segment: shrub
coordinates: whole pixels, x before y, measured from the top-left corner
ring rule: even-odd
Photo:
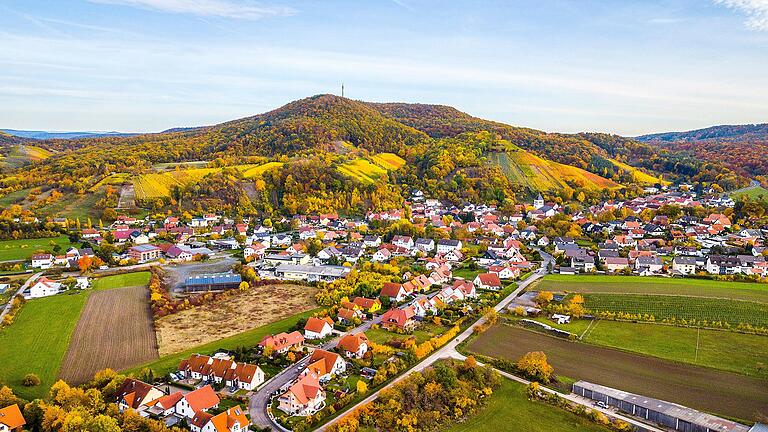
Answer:
[[[41,384],[41,380],[40,379],[37,375],[33,373],[26,374],[22,381],[22,385],[28,387],[32,387],[37,386]]]

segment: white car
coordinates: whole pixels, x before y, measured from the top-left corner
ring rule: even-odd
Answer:
[[[607,404],[602,401],[599,401],[595,404],[599,407],[606,409],[610,408],[609,407]]]

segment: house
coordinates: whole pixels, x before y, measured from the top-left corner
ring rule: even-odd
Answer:
[[[397,235],[393,237],[392,242],[395,246],[401,247],[409,250],[413,249],[415,243],[411,236],[407,236]]]
[[[628,258],[620,257],[607,257],[603,260],[605,261],[606,270],[609,272],[617,272],[629,268],[629,262]]]
[[[151,385],[135,379],[130,378],[126,378],[118,390],[115,395],[118,407],[121,412],[127,409],[131,409],[135,411],[144,410],[152,402],[165,395],[161,390]]]
[[[443,255],[444,259],[449,262],[458,262],[463,261],[464,257],[463,253],[459,250],[453,250]]]
[[[482,273],[477,275],[473,281],[474,285],[479,289],[483,289],[495,291],[500,291],[502,288],[502,284],[500,280],[499,275],[494,273]]]
[[[374,253],[372,257],[372,261],[377,262],[386,262],[390,260],[392,256],[392,254],[389,249],[385,248],[381,248]]]
[[[237,363],[235,367],[227,371],[224,376],[225,384],[230,387],[250,391],[254,390],[265,381],[265,375],[263,371],[258,365],[243,363]]]
[[[429,253],[435,250],[436,245],[433,239],[423,238],[418,238],[415,243],[415,248],[419,251],[426,252],[424,253]]]
[[[703,219],[702,223],[709,225],[719,225],[726,229],[730,228],[732,224],[730,220],[726,215],[722,214],[715,214],[713,213]]]
[[[18,405],[14,404],[0,409],[0,432],[21,431],[26,422]]]
[[[389,330],[398,330],[406,332],[414,329],[416,325],[415,317],[416,313],[415,309],[411,306],[407,307],[401,308],[393,308],[389,310],[382,315],[381,326]]]
[[[460,240],[444,239],[440,239],[437,244],[437,254],[444,254],[455,251],[460,251],[462,247],[462,243]]]
[[[188,249],[184,248],[174,245],[169,248],[165,253],[166,257],[174,261],[183,262],[193,261],[192,260],[194,256]]]
[[[334,376],[341,374],[346,371],[346,364],[342,357],[338,354],[321,349],[317,349],[312,352],[306,367],[302,373],[303,374],[308,374],[313,373],[319,378],[320,382],[325,382],[329,380]]]
[[[304,335],[305,339],[322,339],[332,334],[333,329],[333,320],[329,317],[321,318],[309,317],[304,327]]]
[[[364,317],[362,311],[358,309],[352,309],[341,307],[337,313],[337,319],[340,324],[345,325],[353,324],[356,318],[362,321]]]
[[[379,297],[386,297],[393,301],[400,302],[404,300],[408,296],[409,292],[405,290],[403,284],[401,284],[390,282],[385,282],[380,292]]]
[[[335,257],[339,257],[343,254],[336,247],[330,246],[323,249],[316,254],[317,258],[324,262],[329,260]]]
[[[692,256],[678,256],[673,259],[672,264],[672,271],[679,274],[686,275],[691,275],[696,273],[696,258]]]
[[[291,415],[302,416],[310,416],[325,407],[325,392],[320,385],[319,379],[317,375],[313,373],[308,373],[303,375],[284,393],[278,399],[278,409]]]
[[[248,432],[250,423],[245,414],[244,410],[238,405],[226,410],[216,415],[210,414],[204,411],[198,412],[189,423],[191,432]]]
[[[128,249],[128,257],[142,263],[154,260],[159,258],[162,251],[159,247],[153,245],[145,244],[134,246]]]
[[[45,297],[57,294],[61,291],[62,287],[62,283],[51,280],[43,276],[38,279],[33,285],[33,286],[29,288],[28,293],[24,297],[28,299]]]
[[[454,282],[452,287],[454,291],[461,291],[463,298],[476,298],[478,295],[476,289],[475,284],[471,282],[463,280],[458,280]]]
[[[380,246],[382,242],[380,236],[366,235],[363,239],[363,243],[365,247],[369,247],[373,248],[378,247]]]
[[[198,413],[202,411],[206,411],[213,408],[217,408],[220,402],[219,397],[210,385],[206,385],[183,395],[181,399],[175,405],[174,410],[177,415],[191,419]]]
[[[252,257],[255,259],[260,259],[264,256],[266,248],[262,243],[253,243],[249,246],[246,246],[243,250],[243,254],[245,259]]]
[[[520,268],[516,267],[504,266],[491,266],[488,268],[488,272],[498,274],[499,278],[504,280],[516,278],[520,275]]]
[[[33,268],[48,269],[53,266],[55,257],[50,254],[36,254],[31,257],[31,265]]]
[[[741,271],[740,262],[737,257],[733,257],[720,255],[710,255],[707,259],[705,267],[708,273],[712,274],[729,275],[738,273]]]
[[[282,353],[288,352],[291,348],[299,349],[303,343],[305,339],[297,330],[290,333],[281,333],[274,335],[267,335],[259,342],[259,346],[263,348],[269,348],[273,350],[273,352]]]
[[[380,310],[382,305],[381,301],[378,299],[372,299],[361,297],[355,297],[352,302],[355,305],[361,308],[368,313],[374,313]]]
[[[663,266],[661,258],[654,256],[639,256],[635,262],[635,269],[640,273],[661,273]]]
[[[578,269],[582,272],[590,272],[595,270],[595,264],[594,257],[589,255],[580,255],[571,257],[571,267]]]
[[[186,359],[181,360],[177,369],[179,374],[184,378],[200,379],[206,382],[225,383],[228,387],[242,389],[249,391],[254,389],[263,383],[265,379],[264,373],[257,365],[242,363],[236,363],[228,358],[214,356],[212,357],[195,354]]]
[[[362,333],[350,334],[345,335],[338,343],[336,348],[346,357],[351,358],[362,358],[368,350],[368,339],[365,334],[361,332]]]

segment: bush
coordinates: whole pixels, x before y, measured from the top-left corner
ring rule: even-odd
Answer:
[[[25,375],[24,379],[23,377],[22,385],[28,387],[32,387],[37,386],[41,384],[41,380],[40,379],[36,374],[32,373]]]

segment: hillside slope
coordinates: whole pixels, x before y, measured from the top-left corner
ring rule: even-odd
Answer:
[[[637,140],[645,142],[672,142],[683,141],[690,142],[716,140],[721,141],[768,141],[768,123],[761,124],[735,125],[722,125],[682,132],[668,132],[643,135],[636,138]]]

